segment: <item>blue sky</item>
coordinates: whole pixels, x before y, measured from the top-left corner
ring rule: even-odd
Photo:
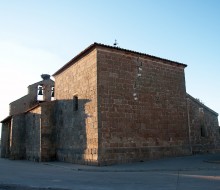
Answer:
[[[8,104],[13,101],[26,94],[28,85],[41,80],[40,75],[44,73],[52,74],[77,54],[83,50],[92,43],[97,42],[109,45],[113,44],[116,38],[120,47],[180,62],[188,65],[185,71],[187,92],[196,98],[198,98],[206,105],[220,114],[220,90],[219,85],[220,77],[219,73],[220,67],[220,1],[216,0],[122,0],[84,0],[80,1],[76,0],[40,0],[36,1],[28,0],[0,0],[0,82],[1,86],[0,101],[0,120],[8,115]]]

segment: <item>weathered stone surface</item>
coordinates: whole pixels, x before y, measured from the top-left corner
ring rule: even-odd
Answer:
[[[25,156],[25,117],[23,114],[19,114],[14,116],[11,121],[11,124],[13,127],[11,131],[11,141],[10,158],[13,159],[23,159]]]
[[[41,159],[40,148],[41,150],[41,136],[40,132],[41,128],[41,109],[43,109],[39,106],[34,109],[29,111],[26,115],[26,137],[25,135],[26,141],[26,159],[34,161],[40,161]]]
[[[219,131],[218,114],[203,104],[198,100],[189,95],[187,95],[187,99],[189,115],[189,119],[190,139],[193,153],[197,153],[214,152],[219,149],[220,145],[220,136]]]
[[[1,142],[1,157],[4,158],[9,158],[10,154],[10,142],[11,126],[11,119],[9,119],[3,123],[2,124]]]
[[[92,51],[92,52],[76,62],[60,74],[55,76],[56,84],[55,82],[56,96],[56,109],[55,116],[56,120],[57,140],[56,138],[57,146],[57,159],[63,161],[84,164],[97,164],[98,160],[97,151],[93,151],[98,149],[98,139],[97,102],[97,71],[96,50]],[[75,103],[74,96],[78,96],[78,110],[75,110]]]
[[[40,135],[41,133],[41,161],[47,161],[56,160],[56,135],[55,116],[54,112],[55,108],[55,102],[47,102],[42,104],[41,105],[41,130]]]
[[[98,49],[98,81],[99,127],[99,160],[100,164],[105,163],[111,163],[126,162],[140,160],[153,159],[165,156],[173,156],[190,154],[187,119],[187,112],[186,108],[184,66],[174,65],[169,63],[151,59],[145,56],[139,58],[139,62],[142,62],[142,67],[141,76],[138,80],[137,88],[134,89],[135,82],[137,82],[137,60],[139,55],[131,53],[117,52],[117,50],[102,49]],[[138,101],[134,100],[133,93],[137,93]]]
[[[56,158],[55,150],[56,142],[55,144],[56,132],[54,122],[54,102],[46,102],[41,104],[37,107],[32,110],[31,110],[25,115],[26,121],[26,137],[25,135],[26,142],[25,146],[26,150],[26,159],[34,161],[46,161],[55,160]]]

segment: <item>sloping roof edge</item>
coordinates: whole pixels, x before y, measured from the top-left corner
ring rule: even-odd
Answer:
[[[146,56],[151,58],[156,59],[167,62],[174,64],[180,65],[184,67],[187,67],[187,65],[185,64],[174,61],[173,61],[166,59],[154,56],[147,54],[134,51],[125,49],[119,47],[115,47],[98,43],[95,42],[89,46],[81,52],[68,62],[62,67],[53,74],[52,76],[55,76],[59,74],[74,63],[75,62],[84,56],[89,53],[94,49],[98,47],[101,47],[111,49],[122,51],[129,53],[131,53],[138,54],[142,56]]]
[[[24,114],[40,106],[40,104],[37,104],[32,107],[23,112],[12,115],[7,116],[6,118],[1,121],[0,122],[0,123],[4,123],[6,121],[10,119],[14,116],[15,116],[19,115]]]
[[[26,113],[40,106],[40,103],[39,103],[35,105],[25,111],[24,113]]]
[[[12,118],[12,116],[7,116],[6,118],[1,121],[0,122],[1,123],[3,123]]]
[[[187,92],[187,97],[191,99],[193,101],[200,105],[200,106],[205,108],[207,110],[211,112],[217,116],[219,115],[219,114],[208,107],[195,98],[189,94]]]

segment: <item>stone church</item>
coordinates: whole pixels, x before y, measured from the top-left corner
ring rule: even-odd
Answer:
[[[117,47],[94,43],[80,53],[53,74],[55,81],[51,80],[49,75],[43,73],[41,81],[28,86],[28,94],[10,104],[9,116],[2,121],[2,142],[1,157],[13,159],[26,159],[34,161],[48,161],[55,160],[80,164],[97,165],[107,165],[147,160],[173,156],[181,156],[207,152],[217,152],[220,147],[220,140],[218,118],[218,114],[190,95],[186,93],[185,78],[184,70],[187,65],[173,61]]]

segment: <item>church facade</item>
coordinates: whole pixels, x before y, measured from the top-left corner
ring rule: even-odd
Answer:
[[[184,68],[187,66],[184,64],[137,52],[115,47],[94,43],[76,56],[56,72],[54,74],[55,82],[50,79],[48,75],[43,75],[43,80],[28,87],[29,94],[11,103],[9,116],[2,121],[2,145],[1,156],[13,159],[26,159],[36,161],[45,161],[56,160],[80,164],[99,165],[106,165],[154,159],[171,156],[181,156],[204,152],[215,152],[219,150],[220,140],[218,118],[218,114],[193,97],[186,93]]]

